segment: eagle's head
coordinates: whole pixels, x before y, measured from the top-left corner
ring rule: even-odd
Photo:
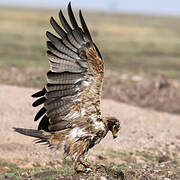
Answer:
[[[117,138],[119,130],[120,130],[120,123],[118,119],[114,117],[104,117],[105,119],[105,121],[107,125],[108,130],[110,130],[112,132],[113,138]]]

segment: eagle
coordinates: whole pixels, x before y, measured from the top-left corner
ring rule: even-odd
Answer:
[[[78,173],[81,166],[86,172],[88,168],[92,169],[86,159],[86,157],[88,150],[97,144],[107,135],[108,131],[112,131],[113,138],[116,138],[120,129],[120,123],[118,119],[114,117],[103,117],[100,106],[101,104],[101,97],[104,74],[104,61],[97,47],[93,41],[80,9],[79,14],[81,28],[78,24],[76,20],[71,7],[71,3],[69,3],[67,9],[70,23],[68,23],[61,9],[59,12],[59,17],[61,24],[61,26],[55,21],[53,17],[50,18],[50,23],[57,34],[58,37],[47,31],[46,35],[48,39],[47,44],[47,55],[51,69],[47,73],[47,83],[42,90],[39,91],[31,96],[38,99],[31,105],[35,107],[40,106],[41,108],[35,116],[34,121],[40,120],[37,130],[20,128],[14,128],[15,131],[21,134],[36,138],[36,143],[40,143],[48,145],[49,148],[62,149],[66,157],[70,157],[74,164],[74,171]]]

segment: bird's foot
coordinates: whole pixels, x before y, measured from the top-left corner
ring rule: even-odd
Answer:
[[[89,173],[93,171],[91,168],[86,168],[82,169],[78,169],[74,170],[74,173],[72,174],[76,175],[80,173]]]
[[[74,170],[74,175],[80,173],[89,173],[93,171],[97,171],[99,169],[103,169],[101,168],[105,169],[106,172],[106,168],[104,164],[98,164],[92,167],[89,163],[85,161],[81,161],[79,165],[80,166],[77,166]]]
[[[75,167],[74,171],[74,175],[80,173],[88,173],[93,171],[93,168],[90,167],[89,163],[85,161],[81,161],[78,166]]]

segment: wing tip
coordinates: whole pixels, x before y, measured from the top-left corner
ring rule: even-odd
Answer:
[[[53,25],[55,21],[55,20],[51,15],[50,19],[50,23],[53,27]]]
[[[61,9],[59,12],[59,18],[62,25],[66,31],[67,32],[71,32],[72,30],[72,28],[71,28],[63,14],[62,10]]]
[[[83,29],[86,36],[92,43],[93,41],[89,31],[85,21],[83,17],[82,12],[83,11],[79,10],[79,16],[82,28]]]
[[[68,9],[70,7],[71,9],[71,0],[68,4]]]

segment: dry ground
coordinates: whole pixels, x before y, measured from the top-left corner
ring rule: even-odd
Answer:
[[[180,133],[179,129],[180,125],[179,115],[171,115],[167,113],[161,113],[150,110],[138,108],[106,99],[102,101],[102,108],[105,115],[112,115],[118,117],[121,122],[121,131],[117,139],[113,140],[110,132],[107,136],[100,144],[90,151],[90,160],[94,163],[99,161],[102,163],[114,163],[119,166],[133,160],[139,163],[145,162],[145,160],[159,157],[159,161],[166,162],[174,156],[178,162],[180,154]],[[31,104],[33,100],[30,96],[37,90],[35,89],[15,87],[17,86],[0,85],[0,120],[1,124],[0,129],[1,136],[0,141],[0,159],[16,164],[20,168],[31,168],[40,166],[43,167],[61,167],[63,161],[61,152],[57,152],[49,150],[42,146],[33,144],[33,139],[17,134],[12,131],[12,127],[36,128],[37,124],[33,122],[33,118],[37,110],[32,107]],[[8,167],[0,165],[0,172],[4,172],[9,170]],[[177,174],[173,174],[174,179],[178,179],[178,164],[176,165]],[[168,172],[166,177],[169,177]],[[174,171],[170,172],[175,173]]]

